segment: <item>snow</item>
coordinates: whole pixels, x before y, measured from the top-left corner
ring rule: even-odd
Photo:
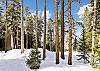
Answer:
[[[39,70],[36,71],[100,71],[100,70],[93,69],[89,64],[84,64],[83,61],[77,61],[77,59],[76,55],[80,53],[77,52],[73,52],[73,65],[68,65],[67,62],[67,58],[68,54],[69,53],[65,52],[65,60],[60,59],[60,64],[57,64],[56,66],[55,62],[56,58],[55,60],[55,52],[45,51],[47,52],[46,57],[47,58],[43,61],[42,62]],[[7,52],[8,53],[2,52],[0,52],[0,71],[34,71],[36,70],[31,70],[27,67],[25,63],[27,58],[28,57],[31,50],[31,49],[24,50],[26,51],[22,54],[21,55],[21,50],[19,49],[14,49]],[[39,51],[41,52],[41,56],[43,54],[42,51],[42,49],[39,49]]]

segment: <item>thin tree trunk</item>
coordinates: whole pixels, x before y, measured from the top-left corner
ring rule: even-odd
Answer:
[[[7,50],[7,3],[8,5],[7,0],[6,1],[6,27],[5,38],[5,53]]]
[[[56,64],[59,64],[59,36],[58,23],[58,0],[55,0],[55,29],[56,37],[55,35],[56,38],[55,43],[56,41],[56,46],[55,44],[56,48]]]
[[[13,35],[13,31],[11,31],[11,46],[12,50],[14,47],[14,43],[13,38],[14,40]]]
[[[38,48],[38,0],[36,0],[36,48]]]
[[[69,47],[68,52],[69,50],[68,55],[68,64],[71,65],[72,65],[72,22],[71,9],[72,0],[68,0],[68,17],[69,29],[69,39],[68,37],[69,41],[68,46]]]
[[[91,64],[94,64],[94,54],[95,42],[95,36],[96,24],[95,25],[96,21],[96,0],[94,0],[94,14],[92,24],[93,28],[92,29],[92,53],[91,60]]]
[[[51,43],[49,45],[50,47],[50,51],[52,51],[52,35],[51,24],[52,24],[50,19],[48,22],[48,33],[49,41],[47,41]]]
[[[46,54],[46,0],[44,0],[44,37],[43,50],[43,60],[45,60]]]
[[[21,53],[24,53],[24,33],[23,20],[23,0],[22,0],[21,4],[22,2],[21,11]]]
[[[38,16],[39,18],[38,13],[38,0],[36,0],[36,47],[39,48],[40,44],[39,37],[40,33],[39,35],[39,27]]]
[[[11,32],[11,46],[12,50],[14,47],[14,43],[13,38],[14,40],[13,36],[15,36],[13,34],[14,32],[12,27]],[[13,18],[14,14],[13,12],[12,15],[12,19],[11,24],[13,24]],[[13,2],[13,11],[14,13],[14,0]]]
[[[52,51],[52,31],[50,29],[50,51]],[[50,28],[51,28],[51,27],[50,26]]]
[[[28,49],[28,33],[27,31],[26,38],[26,49]]]
[[[98,40],[98,44],[100,47],[100,33],[98,37],[99,38]]]
[[[42,23],[41,17],[40,15],[38,22],[38,26],[39,30],[38,29],[39,35],[39,47],[41,47],[41,32],[42,28],[41,21]]]
[[[61,58],[64,59],[65,59],[64,54],[64,0],[61,0]]]
[[[16,34],[17,40],[16,38],[17,43],[16,48],[18,48],[18,38],[19,40],[18,33],[18,25],[17,27],[17,36]]]
[[[42,20],[40,15],[40,46],[42,46],[42,40],[41,42],[42,32]]]

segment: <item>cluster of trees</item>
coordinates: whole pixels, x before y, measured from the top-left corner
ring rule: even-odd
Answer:
[[[50,19],[49,19],[47,23],[46,18],[46,0],[44,0],[44,21],[40,18],[42,17],[38,15],[38,0],[36,0],[36,15],[32,16],[32,15],[27,7],[23,7],[23,0],[2,0],[0,3],[0,38],[4,38],[5,42],[5,48],[4,50],[6,51],[10,49],[11,49],[9,45],[8,47],[8,44],[12,44],[11,48],[19,48],[19,43],[21,47],[21,54],[22,52],[23,54],[25,45],[27,49],[28,47],[29,49],[28,44],[32,45],[30,47],[34,47],[34,49],[30,55],[30,59],[28,59],[27,63],[27,64],[31,64],[29,62],[33,61],[34,59],[34,54],[37,53],[39,54],[38,48],[42,47],[42,43],[43,45],[43,60],[45,60],[46,56],[46,48],[50,47],[49,48],[50,51],[56,51],[56,64],[59,64],[59,52],[61,52],[61,58],[64,59],[65,59],[64,52],[64,37],[65,31],[64,27],[65,23],[66,22],[68,23],[68,32],[67,30],[68,36],[68,64],[71,65],[72,65],[72,50],[75,49],[75,50],[80,52],[82,54],[80,55],[76,55],[80,57],[81,58],[77,60],[84,59],[84,62],[88,61],[89,62],[90,62],[93,67],[100,67],[97,64],[98,61],[100,64],[100,14],[99,10],[100,6],[100,1],[98,0],[91,0],[91,5],[92,11],[89,11],[88,7],[87,9],[86,7],[82,20],[84,21],[82,22],[75,22],[75,21],[72,15],[72,2],[77,2],[81,5],[82,5],[80,0],[68,0],[68,10],[67,8],[68,14],[68,18],[65,22],[65,4],[66,2],[63,0],[54,0],[54,5],[55,13],[54,20]],[[73,30],[75,30],[75,26],[73,25],[79,25],[82,29],[81,37],[78,39],[74,31],[73,33]],[[41,40],[41,35],[43,32],[43,43]],[[91,54],[91,60],[88,59],[90,52]],[[7,42],[12,38],[12,42]],[[37,59],[41,58],[40,57],[40,55],[36,55],[39,57]],[[46,28],[47,24],[48,22],[48,29]],[[40,65],[38,63],[37,69]],[[38,60],[39,63],[42,63],[40,62],[42,61]],[[33,51],[36,49],[37,52]],[[24,43],[25,41],[26,39],[26,44]],[[44,26],[41,25],[44,24]],[[29,66],[32,68],[30,65]],[[9,37],[10,35],[11,37]],[[74,35],[75,37],[73,37]],[[72,39],[74,38],[74,40]],[[72,42],[74,41],[74,43]],[[46,31],[47,30],[49,31]]]
[[[99,25],[100,23],[99,17],[100,19],[99,15],[100,15],[99,11],[100,3],[99,5],[100,1],[98,0],[91,0],[91,2],[90,6],[91,10],[88,10],[90,9],[86,7],[85,11],[84,12],[83,19],[82,17],[83,22],[81,23],[78,22],[79,26],[80,24],[82,28],[82,32],[81,36],[83,36],[79,38],[79,42],[77,41],[75,39],[75,42],[77,45],[78,48],[75,50],[79,50],[77,51],[81,52],[81,55],[76,55],[80,57],[81,58],[77,60],[84,59],[84,62],[90,62],[90,64],[94,67],[100,68],[100,64],[99,66],[100,60],[100,56],[99,58],[100,54],[100,49],[99,45],[100,41],[100,36],[99,38],[100,34],[99,32],[100,30],[99,26],[100,27]],[[78,42],[78,45],[77,43]],[[92,55],[89,55],[90,54]]]

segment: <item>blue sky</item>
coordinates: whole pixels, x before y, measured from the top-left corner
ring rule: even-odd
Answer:
[[[80,21],[79,16],[78,14],[77,14],[80,8],[79,4],[75,2],[73,2],[72,5],[72,14],[74,18],[76,21]],[[47,4],[47,9],[50,13],[51,14],[51,18],[55,17],[54,16],[54,0],[46,0],[47,1],[46,4],[47,2],[46,6]],[[36,7],[36,0],[24,0],[24,5],[29,7],[32,12],[34,12]],[[38,1],[38,7],[39,11],[43,12],[44,7],[44,3],[42,2],[45,0],[39,0]],[[82,4],[83,5],[87,5],[89,2],[89,0],[81,0]],[[80,31],[81,33],[80,28],[81,27],[78,27],[77,30],[77,35],[80,36]],[[65,7],[65,11],[68,7],[68,6],[67,4]],[[68,1],[69,0],[65,0],[66,5]],[[67,18],[67,16],[65,16],[65,21]],[[67,12],[64,14],[67,15]]]
[[[31,11],[35,11],[36,5],[36,0],[24,0],[24,5],[29,7]],[[72,14],[74,18],[76,18],[77,21],[79,18],[77,14],[77,13],[79,10],[79,4],[74,2],[72,4]],[[48,9],[51,14],[51,17],[55,16],[54,15],[54,0],[47,0],[46,4],[47,2],[47,11]],[[38,7],[39,11],[43,11],[44,4],[43,1],[45,0],[38,0]],[[81,0],[84,6],[85,5],[89,3],[89,0]],[[68,1],[69,0],[65,0],[66,5]],[[67,7],[67,5],[65,8],[66,11]],[[65,14],[67,15],[67,11]]]

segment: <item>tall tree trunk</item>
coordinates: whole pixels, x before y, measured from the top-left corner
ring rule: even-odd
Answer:
[[[65,59],[64,54],[64,0],[61,0],[61,58],[64,59]]]
[[[98,45],[100,46],[100,35],[99,33]]]
[[[39,38],[39,46],[37,47],[41,47],[41,32],[42,28],[41,21],[42,23],[41,16],[39,16],[38,23],[38,29],[39,27],[38,32],[39,36],[38,34]]]
[[[50,51],[52,51],[52,30],[51,27],[52,29],[51,24],[53,23],[50,23]]]
[[[21,53],[24,53],[24,33],[23,20],[23,0],[21,2],[22,6],[21,7]]]
[[[14,32],[12,27],[11,32],[11,46],[12,50],[14,47],[14,43],[13,38],[14,40],[13,36],[15,36],[13,34]],[[12,19],[11,24],[13,24],[13,18],[14,14],[13,12],[12,15]],[[13,11],[14,13],[14,0],[13,2]]]
[[[8,5],[7,0],[6,1],[6,27],[5,38],[5,53],[7,50],[7,3]]]
[[[95,36],[96,32],[95,34],[96,28],[96,0],[94,0],[94,12],[92,24],[93,28],[92,29],[92,53],[91,60],[91,64],[94,64],[94,54],[95,42]]]
[[[71,65],[72,65],[72,21],[71,8],[72,0],[68,0],[68,17],[69,29],[69,39],[68,37],[69,41],[68,46],[69,47],[68,52],[69,50],[68,55],[68,64]]]
[[[56,64],[59,64],[59,36],[58,23],[58,0],[54,0],[55,2],[55,29],[56,37],[55,35],[56,41],[55,39],[56,45],[55,44],[56,47]]]
[[[38,16],[39,18],[38,13],[38,0],[36,0],[36,47],[38,48],[40,46],[39,35],[40,35],[39,32],[39,27]]]
[[[44,38],[43,51],[43,60],[45,60],[46,54],[46,0],[44,0]]]
[[[52,23],[50,19],[48,22],[48,37],[49,39],[48,40],[50,48],[50,51],[52,51],[52,31],[51,27],[52,29],[51,25]]]
[[[38,23],[38,0],[36,0],[36,48],[38,48],[38,31],[37,33],[38,29],[37,31],[38,27],[37,29]]]
[[[28,33],[27,31],[26,38],[26,49],[28,49]]]
[[[13,38],[14,40],[13,35],[13,31],[11,31],[11,46],[12,50],[14,47],[14,43]]]
[[[19,35],[18,26],[17,27],[17,33],[16,37],[18,37],[16,39],[17,43],[16,47],[17,49],[19,45],[18,44],[19,37],[17,36]]]
[[[54,51],[52,49],[52,32],[50,30],[50,51]]]

